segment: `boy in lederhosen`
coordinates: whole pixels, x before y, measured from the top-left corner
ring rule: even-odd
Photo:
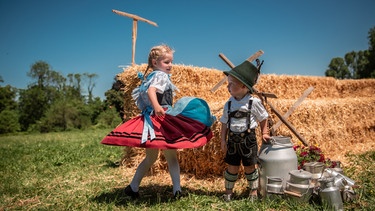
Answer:
[[[223,114],[219,121],[222,123],[221,132],[221,148],[225,154],[225,162],[229,165],[224,172],[225,184],[225,193],[223,197],[225,201],[229,201],[233,199],[233,191],[234,185],[238,177],[239,168],[242,162],[244,169],[245,176],[248,182],[248,186],[250,190],[250,196],[251,200],[257,198],[258,180],[258,172],[256,168],[258,147],[256,138],[255,129],[259,123],[263,140],[267,142],[270,138],[268,127],[268,114],[259,98],[252,98],[253,88],[259,75],[259,69],[247,60],[229,71],[224,72],[228,77],[228,90],[231,95],[230,99],[225,104]]]

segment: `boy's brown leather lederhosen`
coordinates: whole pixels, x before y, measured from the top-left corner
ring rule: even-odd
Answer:
[[[230,113],[231,101],[228,102],[228,134],[227,151],[228,155],[233,155],[237,153],[242,156],[246,157],[250,157],[252,154],[252,150],[250,149],[256,145],[256,138],[255,129],[250,129],[251,122],[250,121],[252,102],[253,102],[250,98],[248,105],[248,112],[245,112],[237,110]],[[241,132],[237,132],[231,131],[230,126],[231,122],[231,118],[243,118],[246,117],[247,119],[247,128],[245,131]]]

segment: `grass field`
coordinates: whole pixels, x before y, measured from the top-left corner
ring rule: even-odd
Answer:
[[[59,133],[0,136],[0,151],[1,155],[0,168],[0,210],[324,210],[322,206],[279,199],[272,201],[268,199],[253,203],[249,202],[246,197],[241,197],[229,203],[225,203],[220,199],[222,187],[222,178],[195,179],[193,175],[182,174],[182,182],[184,197],[179,200],[171,200],[171,181],[163,182],[169,176],[167,172],[159,172],[152,176],[146,177],[141,185],[140,193],[142,197],[135,202],[123,195],[123,188],[130,180],[135,168],[128,168],[119,165],[123,151],[122,147],[113,147],[101,145],[100,141],[111,129],[102,129],[98,130],[78,131]],[[344,204],[347,210],[375,210],[375,183],[374,172],[375,152],[371,151],[361,155],[347,155],[352,165],[347,166],[344,170],[348,176],[357,181],[360,186],[356,191],[358,195],[357,201]]]

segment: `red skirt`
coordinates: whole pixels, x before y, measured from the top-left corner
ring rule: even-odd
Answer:
[[[141,144],[142,133],[144,125],[144,115],[138,116],[122,124],[109,133],[100,143],[108,145],[124,146],[150,148],[165,149],[173,149],[196,148],[205,145],[212,137],[212,133],[211,128],[196,120],[180,115],[173,116],[165,113],[165,115],[160,117],[153,115],[150,116],[153,126],[155,134],[155,138],[151,140],[149,136],[145,143]]]

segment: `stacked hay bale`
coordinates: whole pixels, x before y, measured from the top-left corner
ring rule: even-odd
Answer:
[[[324,77],[272,75],[262,75],[256,87],[259,91],[273,93],[279,98],[268,99],[280,113],[284,114],[302,94],[308,87],[313,86],[314,90],[292,114],[288,120],[309,143],[319,146],[323,151],[325,155],[333,160],[339,160],[345,164],[345,153],[350,152],[363,152],[367,150],[375,149],[375,141],[371,140],[375,133],[375,96],[375,83],[375,79],[357,80],[337,80],[333,78]],[[182,65],[175,65],[173,69],[172,80],[180,91],[176,93],[175,100],[185,96],[193,96],[201,98],[207,101],[213,114],[219,119],[223,111],[223,106],[230,96],[226,88],[226,83],[213,93],[209,90],[225,76],[220,70]],[[221,175],[225,167],[223,160],[223,154],[220,149],[220,124],[217,120],[211,128],[214,136],[208,144],[201,148],[180,150],[179,155],[180,165],[183,172],[193,173],[198,177],[206,175]],[[144,72],[146,64],[126,68],[123,73],[117,74],[117,79],[125,83],[125,104],[124,111],[127,118],[131,118],[140,113],[131,97],[131,92],[140,82],[135,72],[139,71]],[[132,148],[126,148],[124,155],[123,164],[132,166],[140,163],[144,155],[142,149]],[[298,138],[283,124],[277,131],[277,135],[290,136],[295,144],[301,144]],[[154,166],[153,171],[166,170],[166,164],[162,155]],[[266,107],[274,122],[280,121],[265,102]],[[258,128],[257,135],[260,141],[260,133]]]

